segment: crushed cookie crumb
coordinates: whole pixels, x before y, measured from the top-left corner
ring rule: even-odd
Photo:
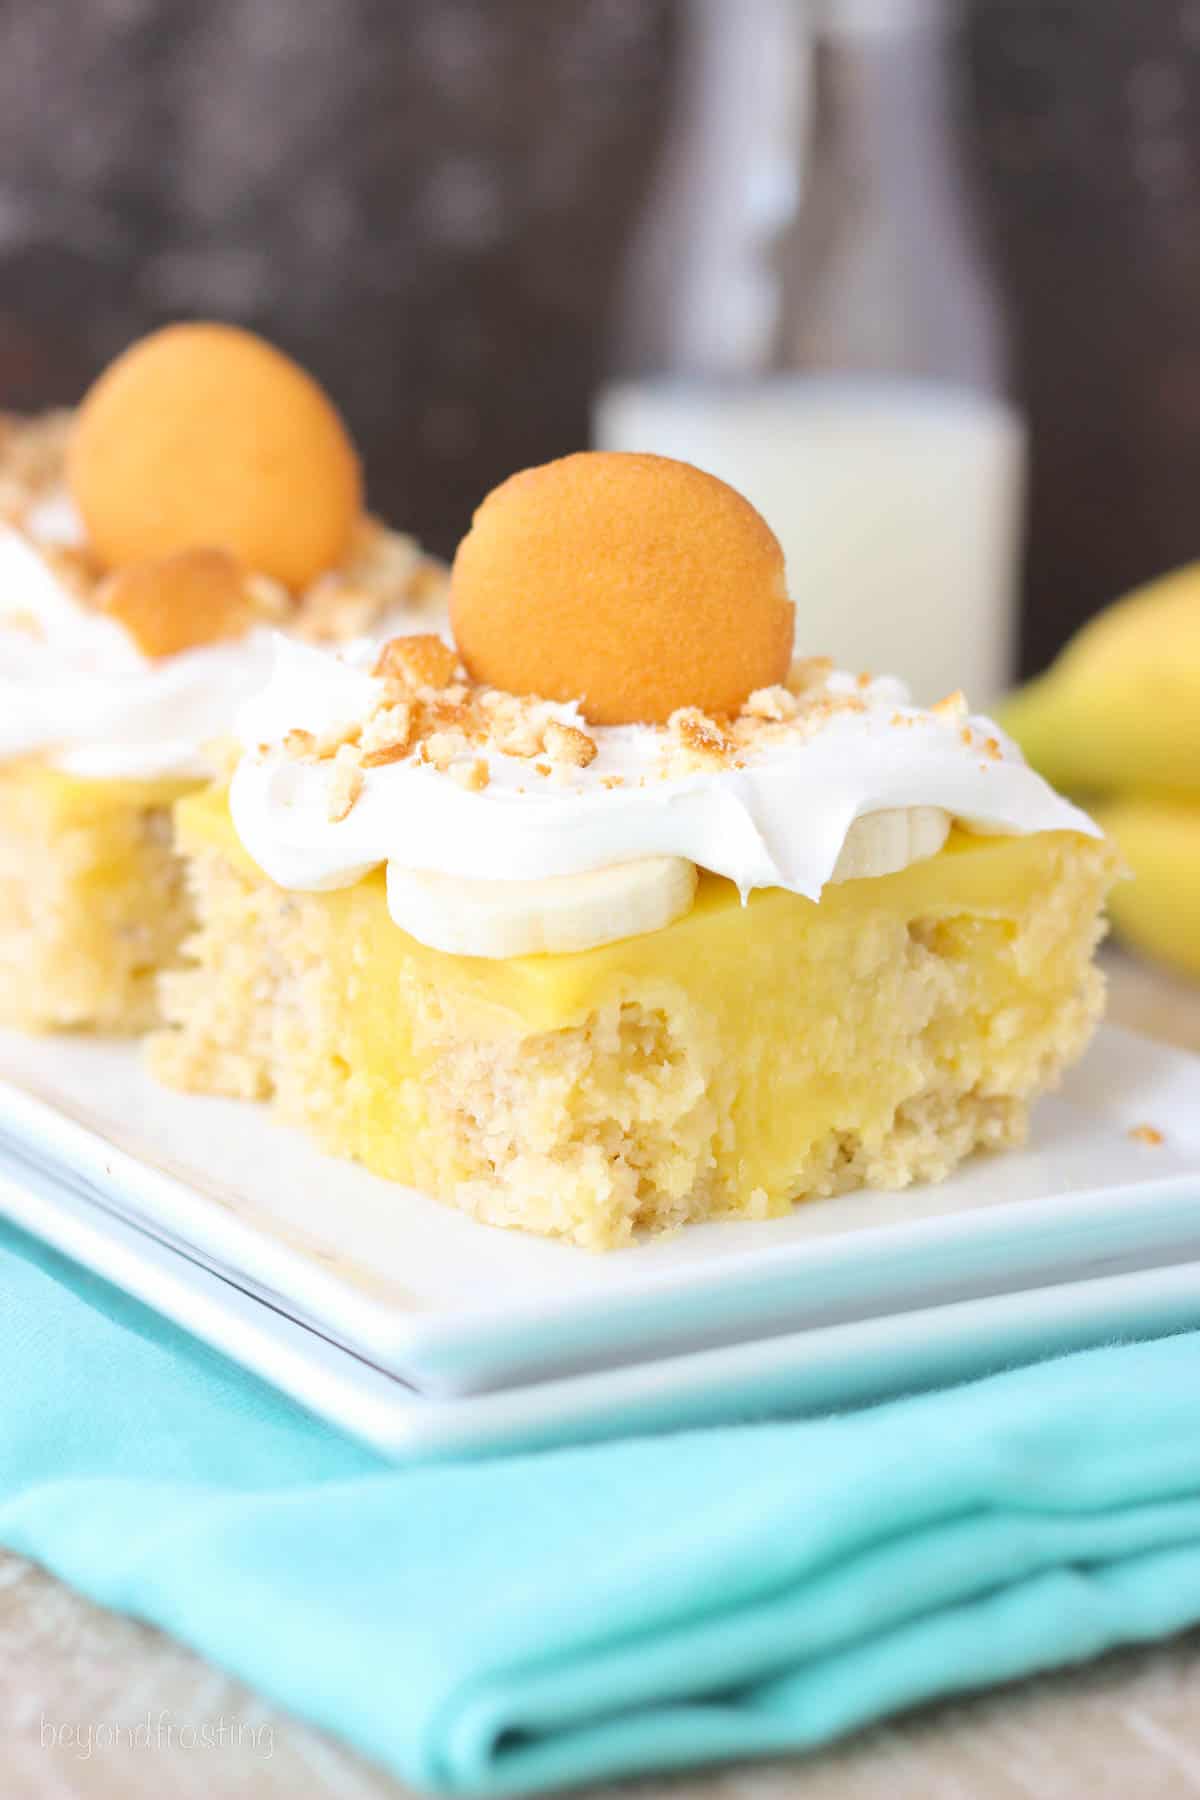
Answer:
[[[299,635],[315,643],[341,643],[353,638],[367,636],[378,617],[377,601],[369,590],[347,581],[336,573],[321,577],[306,594],[296,620]]]
[[[585,768],[596,758],[598,750],[597,742],[585,732],[573,726],[551,719],[546,724],[543,735],[545,751],[552,764],[566,767]]]
[[[244,578],[244,591],[246,599],[253,612],[259,617],[270,622],[279,622],[288,620],[293,612],[295,603],[289,590],[280,582],[265,574],[250,572]]]
[[[685,748],[697,755],[724,758],[730,747],[729,737],[717,722],[697,707],[679,709],[669,717],[668,726]]]
[[[30,416],[0,412],[0,518],[21,527],[29,510],[62,484],[67,446],[73,425],[73,414],[66,409]]]
[[[448,771],[454,761],[463,751],[465,744],[461,734],[451,731],[433,731],[422,743],[425,761],[442,773]]]
[[[856,683],[859,688],[864,690],[868,688],[872,685],[874,678],[872,674],[868,672],[860,672],[856,678]]]
[[[363,790],[363,777],[357,749],[344,743],[334,755],[327,804],[327,816],[331,823],[342,822],[352,810]]]
[[[286,734],[283,743],[284,753],[295,759],[307,761],[325,761],[335,758],[343,747],[357,748],[362,727],[359,722],[351,722],[319,736],[304,728],[294,728]]]
[[[397,682],[410,689],[428,688],[436,690],[450,687],[458,674],[458,661],[455,652],[440,638],[432,634],[394,637],[381,646],[373,671],[374,676]]]
[[[934,704],[929,710],[938,718],[949,719],[959,719],[967,714],[967,701],[961,690],[956,690]]]
[[[380,652],[366,717],[353,726],[322,736],[297,727],[283,739],[284,753],[308,762],[331,760],[358,773],[405,761],[449,775],[457,784],[475,791],[491,783],[490,755],[510,755],[529,761],[539,781],[583,792],[576,775],[596,761],[604,735],[564,721],[554,703],[534,695],[515,695],[477,683],[465,675],[449,645],[429,635],[392,638]],[[807,658],[795,667],[789,680],[803,687],[779,684],[753,691],[735,717],[713,716],[696,706],[677,709],[665,724],[642,727],[654,747],[647,773],[604,774],[599,783],[606,791],[748,766],[777,746],[802,745],[839,717],[869,712],[872,702],[856,681],[839,680],[830,692],[828,658]],[[939,702],[933,716],[954,718],[959,737],[988,765],[1003,756],[999,737],[986,740],[964,719],[965,700],[958,692]],[[891,725],[907,727],[930,720],[930,712],[898,708],[890,713]],[[355,785],[339,775],[339,797]]]
[[[449,770],[450,777],[460,786],[469,791],[482,791],[489,785],[490,773],[487,763],[483,758],[476,758],[468,763],[456,763]]]
[[[27,636],[36,640],[45,640],[45,631],[42,622],[33,612],[22,608],[0,616],[0,625],[4,630]]]
[[[481,694],[479,703],[485,717],[491,741],[502,754],[523,758],[541,755],[544,749],[545,716],[543,703],[530,701],[491,688]]]
[[[367,769],[389,766],[405,760],[409,753],[408,746],[403,744],[383,746],[362,755],[362,768]]]
[[[1127,1134],[1131,1140],[1153,1147],[1161,1146],[1165,1142],[1164,1134],[1159,1128],[1147,1123],[1142,1123],[1131,1128]]]
[[[419,618],[446,597],[447,573],[443,566],[425,555],[411,537],[391,530],[369,516],[359,522],[348,555],[340,567],[325,573],[295,600],[289,629],[310,643],[338,643],[369,633],[385,615],[403,608]]]
[[[833,658],[827,657],[805,657],[794,660],[790,668],[785,685],[794,696],[801,697],[823,687],[834,670]]]
[[[742,716],[776,722],[786,721],[794,717],[798,709],[796,695],[786,687],[778,685],[756,690],[751,693],[741,709]]]
[[[378,767],[377,758],[386,763],[399,760],[406,754],[413,737],[413,711],[411,705],[402,701],[383,705],[368,719],[359,736],[365,763]]]

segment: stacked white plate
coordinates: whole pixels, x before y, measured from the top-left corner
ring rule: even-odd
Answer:
[[[0,1212],[177,1322],[330,1421],[395,1457],[462,1456],[843,1405],[998,1368],[1021,1357],[1200,1325],[1200,1060],[1107,1027],[1062,1094],[1041,1103],[1027,1150],[974,1160],[945,1184],[800,1205],[786,1220],[708,1224],[607,1256],[482,1226],[419,1194],[322,1155],[260,1107],[170,1094],[144,1076],[136,1047],[79,1039],[30,1039],[0,1032]]]

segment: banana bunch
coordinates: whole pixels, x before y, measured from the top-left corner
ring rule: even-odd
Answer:
[[[1000,720],[1038,770],[1055,785],[1078,797],[1119,844],[1134,880],[1118,884],[1109,901],[1115,927],[1128,941],[1150,954],[1200,977],[1200,562],[1151,583],[1111,606],[1081,630],[1047,672],[1017,692],[1000,712]]]

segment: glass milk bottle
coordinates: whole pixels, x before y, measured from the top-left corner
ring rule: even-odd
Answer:
[[[976,705],[996,697],[1012,674],[1025,438],[1020,420],[1001,395],[1002,361],[990,288],[975,248],[949,127],[953,95],[948,12],[934,0],[797,8],[786,0],[754,0],[734,10],[701,0],[692,6],[675,166],[669,153],[632,270],[617,376],[597,397],[594,434],[601,447],[646,449],[695,461],[744,490],[783,541],[803,652],[832,654],[845,667],[902,674],[925,702],[961,686]]]

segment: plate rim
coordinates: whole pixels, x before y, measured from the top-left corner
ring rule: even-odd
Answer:
[[[671,1270],[628,1270],[626,1280],[606,1291],[458,1310],[394,1304],[362,1291],[323,1266],[312,1254],[253,1224],[183,1177],[137,1154],[30,1087],[0,1078],[0,1142],[108,1212],[358,1355],[428,1394],[479,1391],[533,1377],[545,1367],[544,1341],[557,1325],[571,1325],[578,1348],[559,1366],[576,1373],[612,1360],[614,1336],[659,1358],[696,1341],[696,1331],[680,1323],[701,1313],[710,1332],[714,1310],[720,1313],[724,1343],[830,1325],[829,1305],[807,1308],[808,1325],[797,1325],[792,1284],[801,1271],[819,1283],[848,1277],[873,1257],[878,1267],[871,1300],[862,1306],[862,1285],[850,1316],[863,1318],[897,1311],[898,1282],[877,1274],[968,1248],[968,1262],[979,1265],[1000,1245],[1042,1243],[1041,1278],[1030,1280],[1030,1257],[1017,1258],[1025,1277],[1005,1276],[991,1292],[1044,1286],[1073,1267],[1070,1257],[1044,1259],[1047,1239],[1067,1246],[1083,1220],[1093,1236],[1099,1223],[1112,1235],[1080,1265],[1095,1275],[1107,1260],[1127,1258],[1135,1235],[1148,1265],[1180,1260],[1168,1253],[1200,1238],[1200,1174],[1183,1173],[971,1208],[732,1252],[722,1259]],[[1111,1033],[1200,1076],[1200,1059],[1110,1026]],[[176,1230],[163,1216],[190,1221],[194,1230]]]

